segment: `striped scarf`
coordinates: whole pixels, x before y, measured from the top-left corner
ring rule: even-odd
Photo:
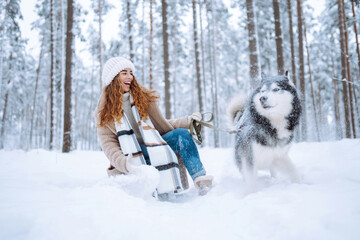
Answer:
[[[157,194],[170,193],[179,193],[185,189],[182,184],[180,176],[178,160],[175,154],[165,141],[162,138],[157,130],[155,129],[153,124],[150,119],[146,120],[141,120],[137,109],[134,103],[132,96],[130,95],[131,110],[136,121],[148,152],[150,160],[152,166],[159,170],[160,180],[157,190]],[[125,113],[124,114],[120,122],[115,121],[115,126],[119,142],[122,150],[126,157],[130,152],[139,164],[146,164],[141,148],[137,140],[128,118]]]

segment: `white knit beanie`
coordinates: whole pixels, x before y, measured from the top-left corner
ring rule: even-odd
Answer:
[[[102,81],[103,87],[105,87],[110,84],[116,75],[121,71],[127,68],[131,69],[134,74],[135,70],[135,67],[133,63],[125,58],[121,57],[114,57],[112,58],[108,59],[103,68],[102,77]]]

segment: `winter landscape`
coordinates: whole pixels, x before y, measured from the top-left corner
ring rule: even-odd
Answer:
[[[275,0],[271,1],[251,0],[141,0],[0,0],[0,240],[57,240],[138,239],[143,240],[198,239],[345,240],[360,240],[360,104],[360,53],[359,42],[360,2],[356,0]],[[228,129],[226,109],[231,99],[240,93],[248,94],[255,89],[262,72],[271,75],[283,74],[287,69],[300,94],[303,113],[289,154],[301,176],[301,183],[293,183],[283,174],[273,179],[266,170],[258,174],[256,191],[249,193],[234,160],[234,136],[207,128],[203,132],[204,144],[198,147],[201,159],[208,173],[214,177],[214,186],[206,196],[199,196],[189,176],[190,189],[165,201],[154,198],[153,193],[158,183],[159,173],[151,166],[142,166],[134,173],[108,178],[106,171],[110,164],[99,144],[94,117],[94,110],[103,87],[101,77],[102,69],[108,58],[124,55],[136,65],[135,77],[139,83],[158,92],[161,97],[158,105],[166,119],[177,118],[197,112],[212,112],[215,117],[211,124]]]
[[[312,142],[295,144],[290,151],[290,155],[303,177],[302,184],[292,184],[284,177],[271,179],[268,172],[262,172],[258,180],[258,189],[255,193],[244,195],[244,183],[233,161],[231,148],[214,149],[210,148],[201,148],[200,153],[208,172],[214,176],[215,186],[206,196],[198,196],[191,182],[189,191],[167,202],[158,201],[151,196],[156,180],[154,172],[147,169],[140,175],[131,175],[108,178],[105,170],[109,164],[102,152],[76,151],[66,154],[42,150],[22,151],[0,151],[1,166],[0,173],[0,239],[174,239],[337,239],[360,239],[360,205],[360,139],[317,143]]]

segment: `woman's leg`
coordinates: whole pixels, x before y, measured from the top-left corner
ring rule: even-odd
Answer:
[[[175,129],[161,136],[177,155],[178,152],[184,163],[184,164],[193,180],[198,177],[206,175],[206,172],[200,160],[199,154],[196,146],[188,130],[179,128],[180,129]]]

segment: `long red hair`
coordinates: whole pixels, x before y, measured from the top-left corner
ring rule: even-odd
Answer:
[[[114,121],[114,120],[120,123],[120,121],[123,116],[124,112],[122,107],[123,101],[123,88],[122,84],[120,80],[120,74],[118,74],[109,85],[105,87],[105,101],[104,106],[100,111],[100,121],[99,126],[104,126],[108,123]],[[133,81],[131,82],[130,91],[134,101],[136,107],[139,113],[141,119],[148,119],[148,110],[151,103],[155,102],[159,97],[156,91],[150,90],[139,84],[136,80],[135,76],[133,76]]]

